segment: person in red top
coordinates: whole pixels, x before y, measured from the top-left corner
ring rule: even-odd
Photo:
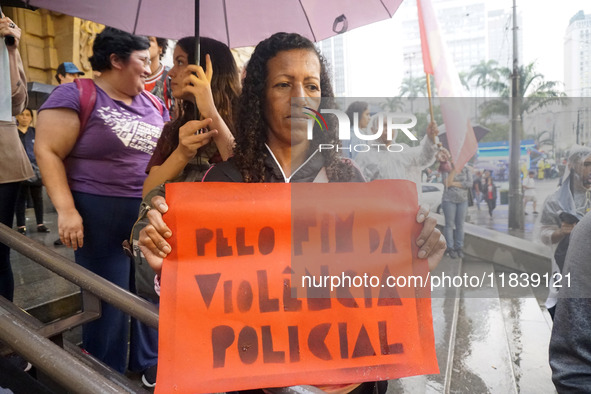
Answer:
[[[167,108],[170,109],[171,105],[171,98],[168,79],[167,75],[170,68],[165,66],[161,61],[162,58],[166,52],[168,45],[168,39],[151,36],[149,37],[150,45],[149,51],[151,64],[150,63],[151,75],[145,80],[145,90],[146,90],[163,100]]]

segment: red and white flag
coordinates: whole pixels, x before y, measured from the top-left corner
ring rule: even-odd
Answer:
[[[456,169],[461,170],[466,163],[477,151],[477,141],[470,120],[464,100],[459,99],[469,97],[460,81],[459,75],[450,57],[437,22],[435,14],[430,0],[417,0],[418,15],[421,41],[422,55],[425,73],[433,75],[440,100],[440,106],[446,129],[448,144]]]

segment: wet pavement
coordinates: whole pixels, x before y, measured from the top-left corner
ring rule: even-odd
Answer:
[[[533,207],[530,201],[526,208],[527,215],[524,216],[524,229],[518,230],[508,229],[508,204],[499,204],[500,198],[497,202],[497,205],[493,212],[493,217],[489,216],[487,204],[484,201],[480,203],[480,211],[476,204],[468,209],[467,222],[511,235],[520,238],[536,242],[536,225],[539,220],[545,198],[551,194],[557,189],[558,179],[551,179],[536,181],[537,210],[540,214],[537,215],[533,214]],[[497,185],[499,190],[502,189]]]

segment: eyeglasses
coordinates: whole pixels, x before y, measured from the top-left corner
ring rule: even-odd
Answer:
[[[151,61],[149,57],[147,56],[143,56],[139,55],[141,56],[135,56],[135,58],[139,60],[143,63],[144,67],[147,67],[151,65]]]

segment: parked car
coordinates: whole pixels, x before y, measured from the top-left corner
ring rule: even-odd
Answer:
[[[422,183],[422,195],[419,202],[421,204],[428,204],[430,207],[430,211],[438,213],[441,213],[441,207],[442,197],[444,190],[444,185],[441,183]]]

